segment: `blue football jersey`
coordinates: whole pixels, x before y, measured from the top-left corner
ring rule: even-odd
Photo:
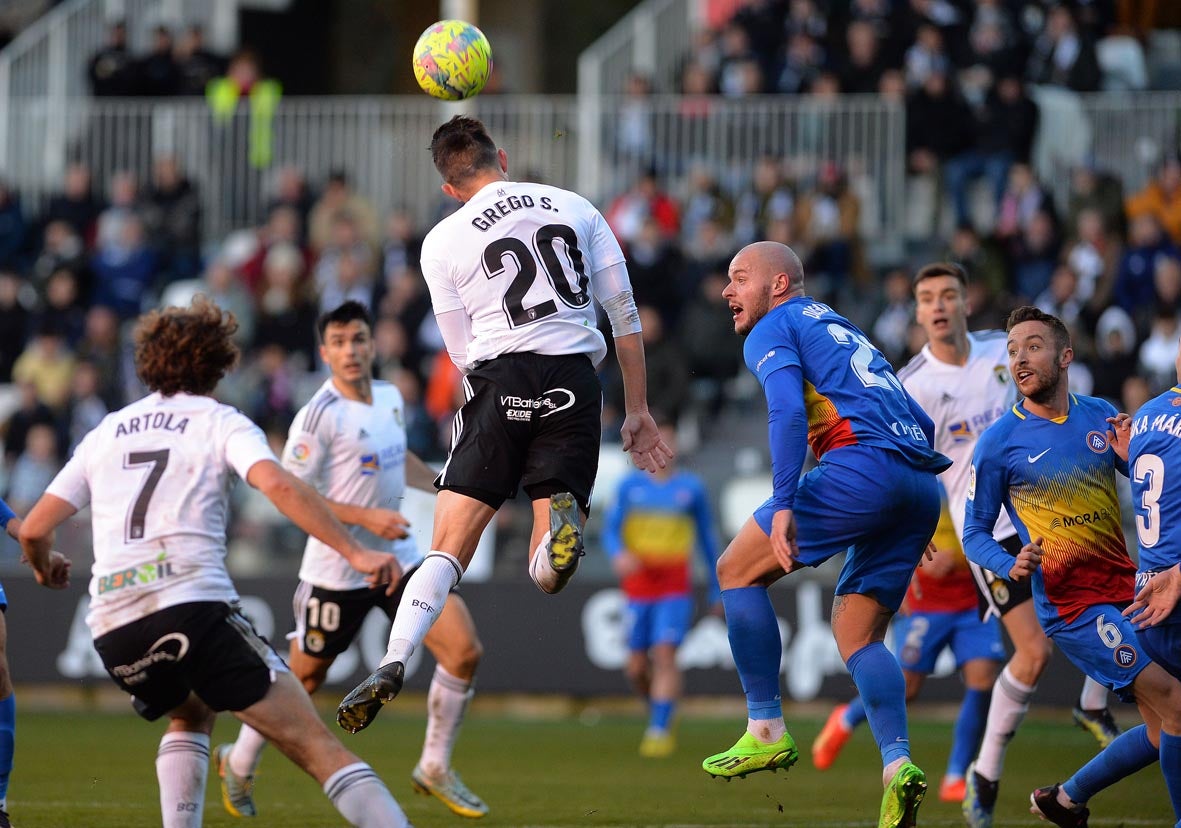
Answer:
[[[933,448],[933,422],[904,389],[887,360],[853,324],[826,305],[806,296],[793,298],[771,310],[752,329],[744,344],[744,357],[748,367],[766,388],[766,378],[780,368],[798,365],[803,376],[808,428],[808,441],[817,459],[830,449],[850,445],[867,445],[900,453],[911,466],[936,472],[949,468],[951,461]]]
[[[1147,403],[1134,415],[1128,457],[1140,557],[1139,569],[1146,572],[1170,567],[1181,561],[1181,497],[1177,492],[1181,474],[1181,388],[1175,386]],[[1171,475],[1178,475],[1178,480],[1171,479]]]

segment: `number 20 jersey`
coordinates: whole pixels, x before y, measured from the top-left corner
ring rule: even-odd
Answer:
[[[238,596],[224,565],[229,496],[236,476],[244,479],[254,463],[265,460],[278,462],[260,429],[240,412],[209,397],[180,394],[166,396],[155,393],[107,416],[85,437],[46,491],[80,509],[90,505],[94,555],[87,622],[96,637],[163,608],[194,601],[236,601]]]
[[[602,301],[590,279],[595,273],[624,261],[624,254],[602,215],[581,195],[546,185],[505,181],[487,185],[456,212],[440,221],[425,237],[421,253],[421,269],[430,291],[435,314],[463,309],[471,319],[473,339],[466,354],[469,367],[512,351],[553,355],[586,353],[597,367],[607,353],[606,342],[598,329],[592,294]]]

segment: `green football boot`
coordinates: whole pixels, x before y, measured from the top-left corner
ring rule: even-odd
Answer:
[[[924,772],[911,762],[906,762],[897,771],[887,787],[883,796],[879,821],[879,828],[914,828],[917,824],[917,811],[924,798],[928,786]]]
[[[796,745],[790,734],[786,733],[776,742],[768,744],[760,742],[747,731],[729,750],[706,758],[702,764],[703,769],[712,776],[728,779],[735,777],[742,778],[753,772],[786,770],[797,762],[799,754]]]

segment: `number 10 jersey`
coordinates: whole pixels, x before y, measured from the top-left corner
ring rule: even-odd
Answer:
[[[600,301],[611,298],[600,294],[593,275],[624,260],[623,252],[603,217],[589,201],[575,193],[546,185],[505,181],[487,185],[457,211],[440,222],[425,236],[420,261],[436,315],[463,309],[471,320],[472,339],[467,352],[467,368],[512,351],[551,355],[586,353],[597,367],[607,353],[606,342],[599,330],[592,295]]]
[[[94,560],[89,588],[91,599],[87,622],[96,637],[168,606],[197,601],[235,601],[238,597],[224,565],[229,496],[236,475],[244,479],[254,463],[265,460],[278,462],[260,429],[239,411],[209,397],[180,394],[169,396],[154,393],[108,416],[81,441],[74,454],[46,491],[78,508],[91,507]]]

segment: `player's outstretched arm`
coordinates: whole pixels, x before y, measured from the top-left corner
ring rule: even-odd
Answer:
[[[246,477],[246,482],[264,494],[287,517],[301,529],[339,552],[353,568],[366,574],[371,585],[389,584],[388,592],[392,593],[398,579],[394,578],[397,563],[393,556],[362,548],[333,513],[328,503],[312,488],[272,460],[262,460],[251,466]]]
[[[56,589],[65,588],[69,583],[70,561],[62,554],[52,550],[55,528],[78,511],[70,502],[51,494],[45,494],[37,502],[21,524],[18,539],[22,548],[23,558],[31,567],[39,584]]]
[[[360,526],[373,534],[388,540],[397,540],[408,536],[409,521],[400,513],[391,509],[368,507],[328,500],[328,504],[335,517],[344,524]]]
[[[621,431],[623,449],[631,453],[633,463],[642,470],[653,472],[665,467],[673,455],[671,448],[666,444],[648,409],[645,360],[641,334],[635,333],[615,338],[616,354],[623,377],[626,415]]]
[[[1170,616],[1181,602],[1181,563],[1158,573],[1145,584],[1137,593],[1134,601],[1123,611],[1123,615],[1131,617],[1131,621],[1141,629],[1156,625]]]

